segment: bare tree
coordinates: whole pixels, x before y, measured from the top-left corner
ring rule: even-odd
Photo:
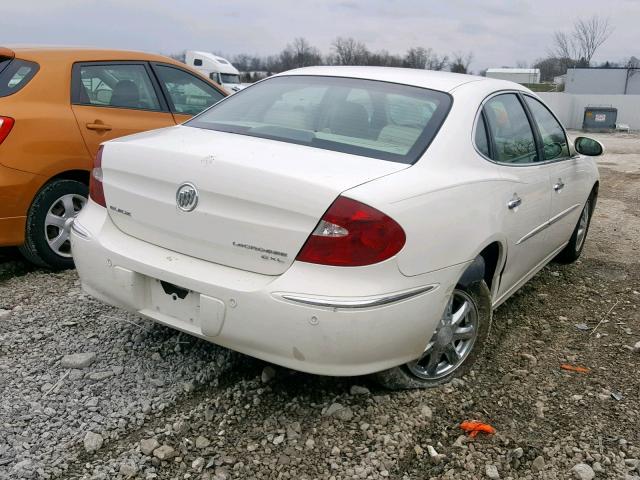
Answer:
[[[286,48],[279,54],[279,70],[283,71],[295,68],[322,64],[322,57],[318,49],[314,47],[312,47],[306,39],[299,37],[301,38],[295,38],[292,44],[288,44]]]
[[[334,55],[331,62],[340,65],[366,65],[370,53],[364,44],[350,37],[348,38],[339,37],[334,40],[332,46],[334,51]]]
[[[629,69],[640,69],[640,59],[632,55],[629,59],[623,62],[624,66]]]
[[[446,55],[440,56],[436,53],[432,52],[432,53],[428,60],[427,59],[426,69],[439,71],[444,70],[447,66],[449,62],[449,57]]]
[[[588,65],[596,51],[610,36],[613,32],[613,28],[609,25],[609,20],[605,18],[600,18],[595,15],[586,20],[580,19],[574,23],[573,38],[579,50],[580,58],[585,60]]]
[[[575,41],[572,36],[571,36],[565,32],[556,31],[554,32],[553,45],[549,51],[549,56],[561,59],[575,60],[578,56],[578,52]]]
[[[374,52],[369,52],[367,59],[367,65],[372,66],[402,67],[404,64],[403,59],[398,55],[394,55],[385,50]]]
[[[452,59],[450,65],[450,71],[456,73],[462,73],[464,74],[469,73],[468,69],[473,59],[473,52],[466,53],[460,52],[454,52],[452,55]]]
[[[403,64],[405,67],[412,68],[432,70],[442,70],[447,66],[448,60],[448,56],[440,56],[430,48],[414,47],[408,50],[403,60]]]
[[[553,81],[554,77],[562,75],[566,73],[567,67],[572,65],[567,63],[567,59],[564,59],[553,56],[549,56],[549,57],[536,60],[532,67],[540,70],[541,77],[541,81],[546,82]]]
[[[422,47],[413,47],[408,50],[405,56],[404,61],[404,65],[409,68],[420,69],[425,69],[428,60],[430,55],[430,49],[428,50]]]
[[[299,67],[317,65],[322,63],[322,57],[318,49],[310,45],[308,41],[301,37],[299,37],[293,40],[292,48]]]
[[[579,19],[574,22],[573,29],[570,33],[558,31],[554,33],[553,45],[549,52],[550,56],[561,59],[567,68],[577,65],[589,66],[590,63],[597,49],[609,38],[613,31],[608,19],[600,18],[594,15],[588,19]]]

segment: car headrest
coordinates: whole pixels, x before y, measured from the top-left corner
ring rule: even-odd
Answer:
[[[110,103],[112,106],[129,107],[139,107],[140,99],[139,91],[137,86],[132,80],[120,80],[115,86],[113,90]]]

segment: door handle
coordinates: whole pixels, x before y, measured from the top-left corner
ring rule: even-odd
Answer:
[[[107,131],[112,130],[112,126],[102,123],[86,123],[86,128],[90,130],[103,131]]]
[[[562,179],[559,178],[557,183],[553,185],[554,190],[557,192],[561,191],[564,187],[565,185],[562,180]]]
[[[517,207],[522,204],[522,199],[516,194],[514,194],[513,198],[507,203],[507,207],[510,209],[513,209]]]

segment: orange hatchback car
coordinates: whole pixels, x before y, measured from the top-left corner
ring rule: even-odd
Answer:
[[[33,263],[50,268],[65,268],[73,266],[69,240],[69,231],[73,219],[86,202],[90,173],[99,144],[110,139],[133,133],[179,124],[228,95],[223,88],[178,62],[166,57],[136,52],[72,48],[34,47],[0,48],[0,246],[18,246],[25,257]]]

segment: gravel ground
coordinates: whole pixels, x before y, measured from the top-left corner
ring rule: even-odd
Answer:
[[[13,250],[0,250],[0,478],[292,479],[441,478],[563,479],[567,478],[640,479],[640,135],[599,135],[609,152],[602,160],[600,197],[582,261],[570,266],[549,265],[495,313],[494,329],[485,354],[469,377],[429,391],[387,392],[365,378],[339,379],[313,376],[280,369],[153,324],[97,302],[81,293],[75,272],[50,273],[27,266]],[[478,420],[492,424],[498,433],[471,438],[458,428],[463,420]],[[588,368],[586,373],[561,370],[564,363]]]

